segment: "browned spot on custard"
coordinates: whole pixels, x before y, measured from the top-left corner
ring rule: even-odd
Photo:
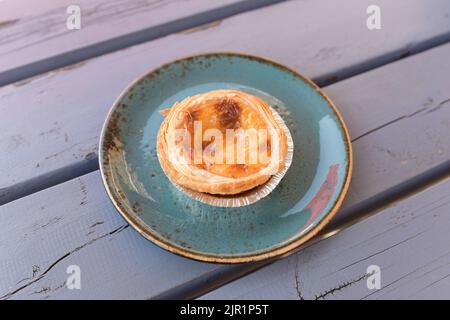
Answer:
[[[202,141],[202,151],[204,151],[208,145],[209,145],[214,142],[214,141],[215,140],[213,136],[212,139],[208,141]]]
[[[192,122],[201,120],[201,111],[198,109],[194,108],[188,112],[189,120],[192,121]]]
[[[215,106],[218,113],[218,117],[220,125],[225,129],[233,129],[239,127],[239,120],[241,112],[241,108],[239,107],[238,103],[230,99],[221,99]]]
[[[216,149],[220,149],[221,145],[213,147],[212,144],[218,143],[222,143],[222,148],[225,148],[226,136],[226,130],[249,129],[247,128],[261,129],[265,129],[267,126],[263,118],[251,108],[247,108],[238,101],[230,97],[216,99],[212,99],[197,105],[193,105],[181,112],[182,121],[177,124],[177,128],[187,129],[190,136],[190,145],[183,144],[186,148],[184,151],[193,161],[195,156],[194,127],[194,122],[200,122],[202,137],[208,129],[216,129],[221,130],[223,141],[216,141],[214,134],[208,139],[202,140],[199,146],[203,156],[200,163],[192,163],[193,166],[220,176],[237,178],[247,176],[257,172],[268,164],[261,162],[251,163],[249,150],[245,150],[245,163],[237,163],[238,148],[236,144],[237,138],[233,138],[234,142],[233,151],[222,149],[226,152],[221,155],[221,160],[216,159]],[[271,144],[269,135],[266,139],[268,154],[270,158],[270,150]],[[234,159],[229,164],[227,157],[231,151]],[[210,146],[214,148],[210,150],[205,150]],[[206,155],[207,159],[205,157],[205,151],[209,151]]]
[[[237,170],[240,171],[248,171],[246,170],[250,167],[246,164],[233,164],[232,167]]]
[[[181,127],[187,128],[189,132],[192,136],[193,134],[194,126],[194,122],[197,121],[202,120],[200,119],[201,115],[201,111],[197,109],[196,110],[195,107],[187,111],[184,111],[185,116],[185,120],[183,125]]]

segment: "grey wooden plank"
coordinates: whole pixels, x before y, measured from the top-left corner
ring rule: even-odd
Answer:
[[[6,257],[0,275],[7,284],[2,286],[1,296],[16,291],[24,285],[20,280],[29,277],[34,265],[39,265],[41,271],[34,276],[37,280],[10,297],[52,298],[87,297],[93,298],[112,297],[120,298],[126,296],[142,298],[161,296],[168,292],[187,290],[190,283],[206,278],[216,286],[224,282],[216,276],[230,272],[230,277],[238,275],[239,268],[195,262],[166,253],[143,240],[138,234],[129,228],[122,230],[123,224],[102,189],[99,174],[95,172],[80,178],[89,197],[87,203],[83,198],[79,180],[75,179],[9,203],[0,207],[0,253],[0,257]],[[449,74],[450,65],[442,62],[441,57],[446,57],[450,52],[449,44],[383,67],[325,88],[337,101],[348,122],[351,136],[356,139],[354,143],[355,163],[355,175],[344,207],[348,209],[364,203],[386,189],[411,179],[449,160],[450,141],[444,138],[450,135],[450,109],[445,102],[448,98]],[[81,291],[57,290],[46,290],[44,295],[28,295],[44,288],[58,288],[64,279],[68,261],[81,264],[88,280],[95,278],[95,286]],[[63,213],[65,217],[54,222],[51,230],[42,229],[38,232],[29,232],[35,228],[36,220],[43,215],[41,225],[47,225],[49,221]],[[89,227],[99,221],[104,221],[99,232],[93,235]],[[109,246],[133,254],[129,259]],[[390,156],[390,152],[399,155],[408,155],[407,162],[402,158]],[[255,265],[243,265],[242,269],[251,270]],[[62,241],[68,232],[72,240]],[[386,89],[386,94],[380,98],[381,89]],[[69,230],[64,221],[72,221]],[[51,250],[47,250],[47,243],[53,243]],[[106,241],[112,235],[116,242]],[[98,267],[98,257],[101,257],[102,265]],[[100,237],[97,241],[91,242],[93,237]],[[365,183],[369,178],[374,185]],[[340,231],[336,227],[329,232]],[[65,257],[63,263],[59,263],[61,257]],[[152,261],[150,270],[147,261]],[[50,267],[49,271],[39,278]]]
[[[193,27],[281,1],[282,0],[192,0],[188,1],[174,0],[166,0],[126,1],[122,0],[106,1],[79,0],[75,3],[81,10],[81,29],[69,30],[66,26],[66,21],[69,15],[66,11],[68,6],[74,4],[65,0],[51,3],[44,3],[45,12],[40,6],[35,13],[29,9],[37,6],[36,1],[22,0],[14,3],[0,3],[0,10],[12,10],[0,22],[0,86],[87,59],[170,34],[185,29]],[[16,9],[20,7],[26,7],[25,13]]]
[[[449,265],[450,261],[449,235],[450,227],[450,180],[447,180],[407,199],[343,231],[332,238],[316,243],[290,258],[276,262],[270,266],[203,296],[202,299],[450,299]],[[367,283],[370,274],[366,269],[372,265],[380,267],[381,289],[368,289]]]
[[[95,168],[97,144],[102,123],[109,107],[125,86],[136,77],[164,62],[199,51],[222,50],[241,51],[264,55],[284,63],[303,72],[317,80],[337,79],[393,59],[407,52],[414,52],[430,40],[448,33],[450,25],[445,17],[450,11],[448,1],[432,0],[424,10],[422,0],[378,1],[383,10],[383,29],[371,32],[365,28],[365,9],[371,1],[351,0],[339,5],[334,1],[323,0],[318,1],[291,1],[235,16],[209,27],[169,36],[158,40],[76,64],[0,88],[0,126],[4,133],[0,139],[0,151],[7,156],[0,158],[0,203],[4,203],[51,185],[91,171]],[[345,9],[346,15],[337,15],[330,21],[328,12],[339,12]],[[403,27],[397,23],[413,19],[414,23]],[[62,172],[62,168],[71,168]]]
[[[12,23],[12,22],[22,18],[25,18],[30,16],[42,14],[53,9],[58,6],[68,6],[74,2],[70,0],[58,0],[56,4],[54,0],[40,0],[38,6],[34,0],[22,0],[8,1],[2,0],[4,1],[0,1],[0,19],[1,23],[0,25],[4,26]]]
[[[95,298],[145,298],[187,280],[217,266],[206,264],[200,264],[166,252],[145,239],[132,229],[115,211],[107,196],[98,171],[29,196],[18,202],[12,202],[0,208],[0,221],[1,226],[0,239],[0,299],[33,299],[58,298],[66,299]],[[70,265],[78,265],[81,270],[81,290],[70,290],[63,286],[69,275],[65,272]]]
[[[347,121],[354,148],[354,164],[353,177],[348,194],[339,212],[323,232],[310,243],[332,236],[344,228],[368,216],[377,210],[405,196],[441,179],[450,173],[449,140],[450,118],[449,81],[444,74],[449,72],[450,62],[446,59],[450,52],[449,44],[360,75],[325,88],[326,91],[337,104]],[[160,296],[165,297],[183,292],[184,296],[196,297],[274,261],[244,265],[231,269],[227,267],[208,274],[205,280],[199,278],[183,287]]]

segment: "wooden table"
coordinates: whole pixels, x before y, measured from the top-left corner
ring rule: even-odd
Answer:
[[[344,1],[324,0],[273,1],[268,0],[76,1],[81,9],[81,30],[68,30],[66,8],[72,1],[44,1],[38,7],[33,0],[5,0],[0,4],[0,299],[196,298],[205,299],[305,299],[450,298],[450,180],[450,61],[450,2],[446,0],[348,0]],[[319,84],[338,106],[347,122],[353,142],[355,163],[352,184],[342,209],[322,233],[288,258],[243,265],[221,265],[196,262],[166,252],[140,236],[116,212],[104,190],[98,169],[97,148],[102,124],[113,101],[128,83],[148,70],[178,57],[204,51],[239,51],[269,57],[306,74]],[[381,30],[368,30],[366,9],[372,3],[381,8]],[[81,290],[69,290],[65,285],[69,265],[78,265],[81,271]],[[370,264],[381,267],[381,290],[370,290],[366,284]]]

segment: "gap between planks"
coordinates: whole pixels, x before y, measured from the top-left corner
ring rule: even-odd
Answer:
[[[415,70],[422,70],[418,71],[410,72],[406,70],[411,70],[411,66],[417,65],[417,63],[421,64],[425,61],[432,60],[436,61],[436,57],[442,56],[442,53],[447,53],[449,46],[444,47],[446,48],[438,48],[430,57],[430,53],[423,55],[421,59],[413,58],[413,60],[404,61],[394,65],[390,66],[385,69],[362,75],[356,79],[330,87],[328,92],[336,94],[337,101],[341,105],[347,104],[356,108],[356,107],[367,104],[371,99],[362,98],[362,94],[358,99],[358,95],[350,95],[351,99],[349,101],[345,99],[345,91],[353,88],[353,90],[359,90],[364,88],[364,86],[359,86],[358,83],[365,83],[361,80],[370,80],[368,84],[370,88],[371,87],[379,88],[379,85],[384,83],[394,86],[393,91],[389,94],[385,95],[383,100],[373,104],[368,103],[372,107],[378,107],[382,106],[383,102],[382,101],[386,99],[391,99],[394,101],[398,99],[406,100],[405,104],[411,105],[412,103],[413,107],[411,108],[405,108],[408,109],[401,113],[395,112],[389,117],[390,121],[386,121],[389,119],[384,119],[384,121],[379,121],[383,119],[378,119],[378,121],[374,118],[375,114],[368,114],[372,120],[367,123],[364,121],[364,117],[356,117],[354,120],[350,111],[354,109],[353,108],[350,110],[346,108],[343,110],[346,115],[349,116],[349,120],[353,118],[353,126],[357,124],[361,127],[355,131],[353,136],[360,136],[364,132],[368,132],[366,126],[371,123],[374,124],[369,126],[370,128],[374,127],[378,128],[382,128],[382,131],[396,126],[389,126],[383,125],[386,123],[398,124],[398,122],[403,122],[398,120],[403,118],[408,119],[413,115],[416,117],[420,115],[419,110],[423,111],[421,114],[424,116],[436,112],[433,110],[439,110],[444,113],[444,108],[439,108],[445,100],[446,102],[448,97],[445,92],[440,91],[442,90],[445,91],[445,84],[442,83],[445,82],[445,76],[448,65],[441,65],[437,62],[427,66],[427,68],[419,68]],[[420,93],[414,96],[413,102],[411,99],[406,99],[403,95],[407,94],[409,89],[400,90],[400,88],[395,86],[397,82],[401,82],[401,79],[405,77],[408,79],[406,83],[408,84],[407,88],[410,88],[421,83],[416,75],[419,75],[422,74],[427,78],[427,76],[434,76],[439,81],[433,85],[437,88],[435,90],[431,87],[425,90],[427,88],[421,88]],[[371,192],[364,197],[350,203],[357,204],[368,198],[373,199],[373,195],[379,195],[383,190],[396,185],[398,186],[400,181],[412,181],[404,178],[402,180],[399,175],[399,178],[394,183],[390,183],[385,187],[375,192]],[[372,143],[380,142],[382,147],[390,149],[391,145],[387,141],[378,139],[374,139]],[[399,75],[391,82],[384,78],[383,74],[386,74],[387,71],[387,74],[394,73]],[[437,101],[442,101],[434,105],[430,104],[430,97],[426,98],[428,92],[431,96],[431,92],[433,92],[433,98]],[[397,132],[397,133],[404,132],[405,126],[400,126],[400,130],[395,130],[391,131],[390,130],[391,134]],[[372,167],[369,171],[372,171],[371,177],[376,179],[376,175],[374,173],[378,172],[377,169]],[[411,139],[401,140],[399,136],[396,142],[400,143],[401,142],[408,144],[408,141],[412,141]],[[375,146],[369,154],[376,157],[376,150],[380,148]],[[421,162],[425,160],[424,158],[416,159],[414,155],[410,155],[409,158]],[[443,171],[434,169],[436,170],[432,170],[435,175],[439,177]],[[433,126],[438,126],[439,117],[432,122]],[[426,165],[429,171],[431,168],[441,168],[443,167],[433,167],[437,165]],[[376,135],[378,133],[373,130],[368,130],[371,132],[370,136]],[[423,147],[423,151],[432,153],[432,150]],[[343,99],[340,101],[338,93],[339,95],[340,91],[343,95]],[[368,165],[373,165],[373,162],[366,162],[362,161]],[[419,139],[414,145],[419,145],[420,141],[425,142]],[[446,158],[439,161],[439,163],[444,163],[444,160],[448,162]],[[446,117],[446,113],[440,115],[440,118]],[[363,154],[359,153],[359,159],[363,158]],[[344,215],[344,209],[339,216],[340,217]],[[414,175],[408,175],[411,180]],[[367,108],[362,110],[366,112],[370,110],[367,109]],[[361,149],[359,148],[360,151],[364,152],[365,148]],[[430,138],[425,141],[435,140]],[[358,185],[358,179],[356,179],[356,185]],[[351,195],[346,199],[352,199]],[[392,156],[389,154],[385,154],[385,156]],[[206,275],[210,275],[213,273],[210,272]],[[362,130],[361,126],[363,126],[365,130]],[[427,169],[423,170],[417,170],[423,172]],[[26,203],[28,199],[23,199]],[[214,279],[209,278],[209,282]],[[380,199],[380,196],[374,197]],[[403,104],[398,101],[400,103],[399,107]],[[429,107],[424,109],[424,105],[425,106]],[[408,151],[413,149],[407,148]],[[425,129],[425,126],[420,128]],[[110,199],[105,199],[106,202]],[[386,134],[382,136],[387,137]],[[364,138],[359,140],[366,140]],[[386,179],[389,177],[385,175]],[[45,195],[43,199],[47,198]],[[445,108],[446,111],[450,110]],[[401,157],[396,160],[402,159]],[[427,101],[424,104],[423,101]],[[415,134],[412,131],[411,134]],[[415,138],[418,138],[417,134]],[[357,143],[361,143],[358,140]],[[182,288],[179,285],[178,288]],[[184,261],[187,263],[189,261]],[[429,71],[425,70],[429,69]],[[437,147],[436,145],[433,147]],[[98,172],[96,175],[98,176]],[[418,180],[414,178],[414,180]],[[394,119],[395,121],[391,120]],[[416,168],[419,169],[420,167]]]
[[[450,160],[417,176],[384,191],[364,201],[353,206],[340,211],[324,229],[317,235],[309,241],[295,250],[295,251],[281,257],[270,260],[231,266],[230,268],[214,270],[198,279],[194,279],[186,283],[160,294],[151,299],[161,300],[170,299],[195,299],[253,272],[321,241],[333,236],[338,233],[367,218],[396,203],[423,191],[432,186],[450,178]]]
[[[28,178],[24,177],[24,180],[6,185],[0,189],[0,205],[16,200],[20,198],[91,172],[98,170],[97,156],[94,150],[84,157],[72,164],[46,173],[32,178]],[[432,37],[413,42],[406,46],[402,46],[396,49],[386,52],[381,53],[377,56],[355,64],[322,74],[312,79],[321,86],[333,84],[354,76],[374,69],[403,58],[407,56],[416,55],[437,46],[450,40],[450,32],[445,32]],[[276,8],[278,6],[272,6],[271,10]],[[70,65],[64,69],[71,69]]]
[[[0,73],[0,87],[15,82],[26,79],[31,77],[86,60],[116,51],[157,39],[174,33],[192,30],[195,28],[210,24],[229,17],[285,1],[287,0],[245,0],[227,5],[222,7],[199,13],[176,20],[147,28],[93,44],[65,53],[31,63]]]
[[[93,152],[86,155],[86,157],[78,163],[49,172],[43,175],[32,178],[4,188],[0,188],[0,206],[48,188],[62,183],[97,170],[99,171],[98,156]],[[441,45],[441,42],[436,43],[433,41],[425,41],[424,43],[418,44],[415,50],[407,53],[409,54],[398,57],[399,53],[395,54],[390,53],[382,55],[368,62],[363,63],[343,71],[334,72],[335,76],[331,78],[325,75],[317,78],[311,79],[321,87],[328,86],[347,79],[383,66],[386,64],[393,63],[403,58],[419,54],[423,52],[434,48]],[[449,39],[445,43],[450,42],[450,32]],[[354,141],[361,137],[356,137]],[[384,65],[381,61],[385,61]]]

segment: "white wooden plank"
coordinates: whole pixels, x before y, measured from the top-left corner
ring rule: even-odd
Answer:
[[[332,238],[319,242],[288,258],[277,262],[240,280],[225,286],[202,297],[202,299],[450,299],[450,281],[449,277],[450,249],[448,245],[450,232],[450,179],[407,199],[343,231]],[[369,289],[367,283],[371,274],[366,271],[371,264],[380,267],[381,289]]]
[[[7,257],[2,267],[1,277],[8,284],[3,286],[0,296],[15,291],[24,285],[17,281],[31,276],[34,265],[40,265],[40,271],[35,276],[38,280],[10,297],[53,298],[65,297],[116,298],[127,296],[142,298],[154,297],[183,284],[228,270],[230,266],[210,265],[176,257],[153,247],[130,228],[117,233],[122,223],[103,191],[98,173],[92,173],[81,178],[86,189],[90,191],[87,203],[77,191],[83,189],[76,179],[7,204],[0,207],[0,257]],[[345,207],[350,208],[365,202],[382,190],[403,182],[449,159],[450,141],[444,138],[450,135],[450,109],[446,103],[450,80],[448,76],[450,65],[437,62],[450,53],[450,44],[383,67],[325,88],[339,103],[341,109],[347,118],[352,137],[364,136],[354,141],[355,165],[355,174]],[[68,262],[83,264],[85,276],[97,285],[78,292],[47,289],[44,295],[28,295],[45,287],[56,288],[61,285]],[[62,214],[65,218],[54,221],[50,232],[41,227],[37,233],[28,231],[36,228],[36,218],[44,226]],[[90,234],[90,226],[100,221],[104,221],[96,235]],[[409,155],[407,159],[390,156],[391,152],[396,155]],[[383,88],[387,88],[383,99],[379,96]],[[101,257],[102,263],[99,268],[97,257]],[[108,241],[111,232],[115,242]],[[56,263],[61,257],[65,257],[63,263]],[[370,178],[375,186],[365,183]],[[43,277],[38,276],[53,266]],[[131,251],[131,258],[123,256]],[[48,243],[52,243],[51,249],[46,248]],[[67,227],[64,221],[72,221]],[[380,148],[389,151],[380,153]],[[95,238],[101,236],[97,241],[91,242]],[[147,264],[152,261],[150,270]],[[125,251],[122,255],[116,251]],[[66,258],[68,252],[73,252]]]
[[[201,24],[280,1],[278,0],[217,0],[213,1],[203,0],[167,0],[163,1],[153,0],[116,0],[112,1],[96,0],[81,0],[74,2],[64,0],[40,3],[30,0],[0,1],[0,25],[0,86],[66,65],[149,40]],[[69,16],[67,6],[76,4],[81,9],[81,29],[72,30],[68,28],[66,22]]]
[[[339,78],[392,59],[403,53],[413,52],[432,39],[447,34],[449,27],[448,19],[443,17],[450,12],[447,0],[431,0],[424,10],[422,0],[378,1],[383,10],[383,29],[376,31],[367,30],[365,24],[365,9],[370,1],[352,0],[341,3],[325,1],[293,1],[242,14],[225,20],[209,28],[174,35],[64,68],[0,88],[0,125],[3,133],[0,139],[0,152],[7,155],[0,159],[0,203],[4,203],[39,189],[84,173],[92,171],[95,161],[98,138],[104,118],[111,104],[125,86],[136,77],[148,70],[177,57],[201,51],[214,50],[232,50],[264,55],[282,62],[320,80]],[[346,15],[336,15],[329,19],[330,12],[340,12],[345,9],[339,6],[345,6]],[[441,97],[434,97],[434,103],[438,103]],[[61,168],[71,168],[63,173]],[[55,171],[60,179],[55,179]],[[405,26],[398,24],[405,21]]]

